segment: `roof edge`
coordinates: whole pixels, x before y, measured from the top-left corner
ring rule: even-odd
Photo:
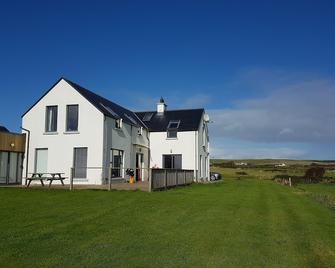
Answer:
[[[23,118],[32,108],[46,96],[61,80],[67,81],[66,80],[64,77],[60,77],[47,91],[29,108],[21,115],[21,118]]]

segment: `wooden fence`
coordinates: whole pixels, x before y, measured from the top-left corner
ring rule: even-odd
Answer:
[[[161,189],[165,189],[178,186],[187,185],[192,183],[194,178],[194,172],[193,170],[171,169],[152,169],[151,172],[151,189],[152,191]]]

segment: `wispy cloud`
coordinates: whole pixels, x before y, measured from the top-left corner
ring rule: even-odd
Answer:
[[[291,81],[286,84],[280,83],[277,87],[272,80],[269,86],[267,95],[257,98],[238,101],[233,108],[228,109],[208,110],[215,123],[211,127],[212,131],[212,135],[223,137],[236,138],[244,140],[263,142],[312,142],[325,143],[334,141],[335,133],[335,111],[334,107],[335,99],[335,80],[317,79],[311,80],[307,78],[305,80]],[[280,81],[284,80],[279,78]]]
[[[223,158],[228,159],[284,159],[299,159],[306,158],[307,156],[306,152],[303,150],[296,149],[288,147],[272,148],[255,146],[257,147],[241,147],[237,146],[232,148],[228,147],[221,148],[217,147],[214,147],[211,153],[213,158],[217,158],[219,159]]]

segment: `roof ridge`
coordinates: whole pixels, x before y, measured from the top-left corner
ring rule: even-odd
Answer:
[[[201,110],[206,110],[203,108],[193,108],[191,109],[177,109],[171,110],[167,110],[163,113],[171,112],[182,111],[186,111]],[[157,113],[157,111],[137,111],[134,113]]]

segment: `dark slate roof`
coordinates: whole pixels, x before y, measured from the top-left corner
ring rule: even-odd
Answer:
[[[168,123],[172,120],[180,120],[180,125],[179,123],[178,131],[194,131],[198,130],[204,110],[205,109],[188,109],[186,110],[168,110],[163,113],[165,114],[159,114],[155,111],[140,112],[136,112],[137,116],[142,120],[145,115],[151,113],[153,114],[150,120],[144,122],[148,128],[152,132],[163,132],[167,130]]]
[[[69,84],[85,98],[93,105],[104,114],[109,117],[116,119],[122,118],[123,122],[130,124],[130,125],[141,126],[146,128],[145,124],[139,119],[135,113],[107,99],[98,95],[87,89],[65,78],[60,78],[56,83],[37,100],[22,116],[22,117],[32,109],[41,99],[59,83],[62,79]]]
[[[131,125],[146,127],[143,123],[137,116],[135,113],[109,100],[96,94],[89,90],[65,78],[63,79],[67,82],[84,97],[99,110],[104,114],[115,119],[122,118],[123,122],[127,123]]]
[[[0,132],[9,132],[9,130],[5,127],[0,125]]]

